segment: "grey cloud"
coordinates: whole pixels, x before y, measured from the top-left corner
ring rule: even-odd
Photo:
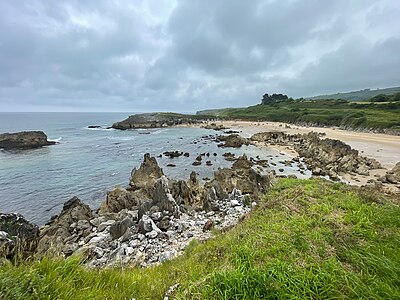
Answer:
[[[213,1],[209,0],[173,1],[140,0],[66,1],[25,0],[21,1],[1,1],[0,9],[0,110],[98,110],[129,111],[146,110],[178,110],[187,111],[210,107],[243,106],[258,102],[264,92],[281,92],[296,97],[370,87],[384,87],[398,84],[400,61],[398,56],[400,45],[399,20],[400,8],[396,0],[330,1],[304,0],[279,1],[273,0],[227,0]]]
[[[384,87],[399,86],[400,69],[394,66],[400,66],[400,37],[388,39],[384,41],[373,44],[358,36],[348,38],[343,46],[336,51],[329,53],[322,57],[318,63],[310,65],[294,80],[287,80],[281,81],[282,88],[290,90],[295,94],[309,96],[324,93],[334,93],[338,91],[350,91],[356,89]],[[309,95],[309,91],[315,91]]]

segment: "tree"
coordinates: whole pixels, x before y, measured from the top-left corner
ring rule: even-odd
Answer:
[[[400,92],[397,93],[393,95],[392,96],[392,101],[396,101],[396,102],[400,101]]]
[[[270,104],[285,101],[289,99],[287,95],[281,94],[275,94],[275,93],[272,95],[264,94],[262,98],[262,104]]]
[[[389,96],[388,96],[384,94],[380,94],[376,96],[371,98],[370,101],[371,102],[385,102],[389,101]]]

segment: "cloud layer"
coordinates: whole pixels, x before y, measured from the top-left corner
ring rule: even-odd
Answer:
[[[192,111],[197,109],[232,106],[243,106],[257,103],[263,93],[281,92],[296,97],[366,88],[385,87],[399,85],[400,71],[400,5],[397,0],[375,1],[369,0],[345,1],[292,0],[288,1],[262,0],[192,0],[186,1],[156,0],[147,1],[113,0],[64,1],[22,0],[20,1],[0,1],[0,111],[150,111],[159,110]]]

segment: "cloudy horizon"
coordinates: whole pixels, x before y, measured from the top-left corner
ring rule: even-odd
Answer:
[[[263,93],[283,93],[295,98],[358,90],[400,86],[400,2],[393,0],[374,1],[370,0],[344,1],[292,0],[288,1],[262,0],[181,1],[162,0],[144,1],[113,0],[95,1],[61,0],[56,2],[41,0],[29,0],[15,1],[8,0],[0,2],[0,111],[195,111],[199,109],[247,106],[258,103]]]

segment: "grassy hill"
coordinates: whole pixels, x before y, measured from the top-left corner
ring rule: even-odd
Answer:
[[[400,87],[391,87],[393,88],[378,89],[374,90],[366,89],[358,91],[347,92],[343,93],[338,93],[326,95],[321,95],[310,97],[306,97],[306,99],[314,100],[333,99],[340,99],[352,101],[359,101],[371,98],[376,96],[380,94],[391,95],[400,92]]]
[[[389,129],[393,131],[400,131],[400,102],[381,103],[367,102],[350,102],[342,100],[294,100],[264,105],[260,104],[244,108],[230,108],[219,110],[215,110],[214,116],[223,119],[235,119],[257,121],[269,121],[310,124],[326,126],[339,126],[348,128],[352,128],[379,129],[377,130]]]
[[[92,270],[82,267],[78,258],[63,260],[45,259],[34,262],[5,263],[0,268],[0,299],[161,299],[170,286],[179,284],[172,298],[183,299],[400,299],[400,211],[398,195],[386,196],[379,191],[361,189],[320,180],[281,179],[259,203],[256,209],[236,227],[225,233],[216,233],[216,237],[204,243],[193,242],[182,256],[158,266],[146,269],[130,268],[118,268],[102,270]]]

